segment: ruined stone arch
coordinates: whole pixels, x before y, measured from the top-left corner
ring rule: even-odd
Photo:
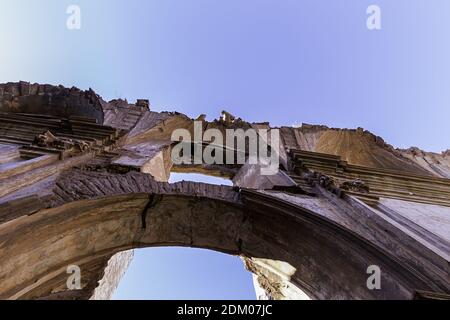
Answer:
[[[51,295],[63,290],[67,276],[66,270],[68,265],[79,265],[82,269],[124,250],[156,246],[183,246],[209,249],[243,257],[249,270],[261,276],[271,295],[281,299],[287,290],[295,293],[300,288],[313,298],[410,298],[412,290],[409,283],[414,282],[422,288],[427,288],[426,282],[408,269],[403,268],[388,254],[374,247],[354,233],[312,211],[300,208],[275,194],[189,182],[171,184],[155,182],[149,175],[137,173],[123,175],[70,171],[57,180],[52,195],[45,198],[46,208],[29,216],[24,216],[8,224],[0,226],[0,250],[3,267],[0,273],[3,290],[0,297],[8,299],[35,298]],[[381,266],[386,275],[383,279],[384,291],[369,291],[365,285],[367,261]],[[92,290],[92,284],[84,283],[84,290]]]
[[[64,98],[69,89],[21,83],[0,85],[0,299],[78,299],[99,298],[96,294],[100,282],[108,278],[107,270],[111,261],[121,262],[116,253],[139,247],[172,245],[204,248],[241,256],[267,297],[277,299],[297,299],[307,295],[314,299],[411,299],[419,292],[426,292],[425,297],[448,297],[450,290],[450,225],[447,218],[450,211],[450,164],[447,152],[440,155],[415,150],[395,150],[380,138],[362,130],[332,129],[322,126],[303,125],[299,128],[281,128],[283,170],[272,176],[260,176],[258,166],[248,164],[175,168],[183,171],[230,176],[235,187],[214,186],[201,183],[182,182],[174,184],[157,181],[166,181],[172,165],[170,158],[170,132],[177,127],[190,127],[193,120],[182,114],[150,111],[147,103],[130,104],[125,101],[105,102],[91,92],[70,89],[77,98]],[[83,284],[81,290],[66,290],[68,264],[81,265]],[[269,124],[252,124],[236,118],[229,121],[204,122],[205,126],[216,128],[248,128],[261,126],[269,128]],[[382,271],[380,290],[372,290],[366,286],[367,268],[373,264]],[[355,142],[360,151],[356,154],[353,148]],[[35,108],[29,101],[40,101]],[[79,104],[83,105],[75,112],[71,111]]]

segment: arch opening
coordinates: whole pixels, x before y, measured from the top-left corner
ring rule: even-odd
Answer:
[[[256,296],[252,281],[252,274],[245,269],[241,259],[237,256],[233,256],[209,250],[180,247],[155,247],[135,250],[133,259],[114,294],[112,299],[161,300],[172,299],[195,300],[227,300],[231,299],[254,300]]]
[[[233,182],[229,178],[223,177],[219,177],[202,173],[192,172],[187,172],[183,173],[179,172],[171,172],[170,174],[169,183],[175,183],[183,181],[187,181],[205,183],[213,185],[219,185],[232,186]]]

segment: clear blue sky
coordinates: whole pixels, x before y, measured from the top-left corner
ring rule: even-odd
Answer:
[[[289,125],[303,122],[324,124],[335,127],[365,127],[397,147],[417,146],[430,151],[440,151],[450,148],[450,0],[168,0],[0,0],[0,82],[24,80],[94,89],[106,99],[123,98],[133,101],[137,98],[149,98],[154,110],[179,110],[193,117],[206,112],[213,119],[223,108],[249,121],[271,121],[272,126]],[[382,14],[382,31],[369,31],[366,27],[366,8],[371,4],[380,5]],[[82,30],[70,31],[66,28],[66,8],[70,3],[81,6]]]
[[[182,248],[148,248],[135,251],[134,258],[127,272],[113,295],[113,299],[123,300],[136,299],[147,299],[158,300],[162,299],[191,300],[231,300],[237,299],[254,300],[256,297],[251,274],[245,270],[240,258],[202,249]]]

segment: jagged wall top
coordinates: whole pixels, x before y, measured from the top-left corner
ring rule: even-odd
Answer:
[[[66,88],[62,86],[56,86],[45,84],[31,84],[27,82],[12,83],[0,84],[0,112],[24,113],[48,115],[67,118],[72,117],[92,118],[96,119],[98,124],[103,124],[104,117],[100,97],[91,89],[84,91],[74,87],[70,88]]]
[[[113,100],[107,103],[91,89],[84,91],[74,87],[68,88],[61,86],[34,84],[25,82],[0,84],[0,112],[31,113],[69,118],[74,117],[96,118],[98,123],[120,129],[127,134],[127,143],[135,142],[143,142],[153,139],[168,139],[171,130],[177,128],[184,128],[191,129],[193,120],[181,113],[159,112],[150,111],[148,100],[139,100],[134,104],[129,103],[125,100]],[[425,152],[417,148],[413,148],[406,150],[396,149],[387,143],[381,138],[361,128],[355,129],[338,129],[320,125],[312,125],[304,124],[300,127],[280,127],[282,146],[286,150],[295,149],[338,155],[350,163],[363,166],[396,170],[402,172],[436,176],[450,178],[450,152],[445,152],[441,154]],[[224,111],[221,119],[208,122],[205,115],[201,115],[198,119],[204,123],[204,129],[216,128],[222,131],[226,129],[246,129],[263,127],[269,129],[269,123],[259,124],[247,122]]]

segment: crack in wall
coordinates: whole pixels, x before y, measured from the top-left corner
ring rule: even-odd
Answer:
[[[147,228],[147,224],[146,220],[148,215],[148,211],[152,208],[156,206],[162,199],[163,196],[162,195],[154,194],[154,193],[149,195],[149,200],[143,210],[141,214],[141,226],[143,230]]]

